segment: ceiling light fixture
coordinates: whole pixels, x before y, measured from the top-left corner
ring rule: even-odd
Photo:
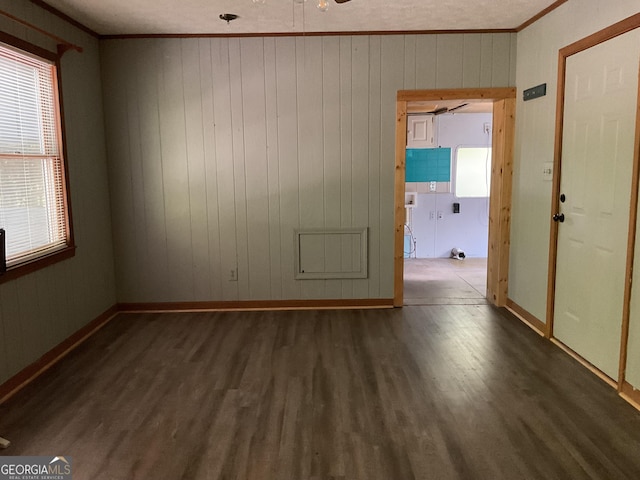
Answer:
[[[317,8],[322,12],[326,12],[328,9],[328,5],[327,0],[318,0]]]
[[[227,22],[228,23],[231,21],[236,19],[239,18],[238,15],[229,13],[219,14],[219,18]]]

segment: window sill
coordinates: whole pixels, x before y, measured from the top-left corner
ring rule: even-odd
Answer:
[[[40,257],[29,262],[8,268],[6,272],[0,276],[0,284],[7,282],[39,270],[59,262],[74,257],[76,248],[75,245],[69,245],[48,255]]]

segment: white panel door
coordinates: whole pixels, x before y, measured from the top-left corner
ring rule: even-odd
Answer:
[[[559,226],[556,274],[554,336],[612,378],[617,378],[623,302],[635,124],[638,84],[640,33],[638,29],[567,58],[563,139],[560,213],[564,215],[564,221]]]

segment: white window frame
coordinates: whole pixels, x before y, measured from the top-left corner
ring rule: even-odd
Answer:
[[[60,64],[58,55],[0,31],[0,46],[10,52],[17,58],[23,58],[42,62],[45,70],[49,65],[51,69],[51,84],[47,83],[47,98],[52,111],[49,116],[51,128],[45,131],[41,125],[40,135],[42,147],[39,151],[12,151],[5,145],[4,151],[0,148],[0,159],[6,164],[15,161],[34,168],[41,173],[44,193],[37,198],[46,206],[47,228],[56,230],[59,234],[49,235],[49,240],[42,245],[36,244],[18,251],[7,252],[6,265],[6,272],[0,275],[0,283],[13,279],[73,256],[75,252],[72,224],[67,168],[65,157],[62,110],[62,101],[60,93],[59,74]],[[43,115],[42,103],[37,103],[38,113]],[[0,195],[4,186],[0,177]],[[7,230],[5,238],[12,233]]]

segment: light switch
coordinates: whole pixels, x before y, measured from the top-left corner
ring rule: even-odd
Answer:
[[[543,175],[543,180],[546,181],[552,181],[553,177],[553,162],[544,162],[542,171]]]

